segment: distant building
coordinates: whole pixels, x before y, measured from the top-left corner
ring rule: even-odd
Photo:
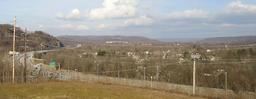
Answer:
[[[9,51],[10,52],[7,54],[12,55],[14,54],[17,55],[20,53],[18,52]]]
[[[150,52],[148,51],[143,52],[147,55],[150,55]]]
[[[213,56],[210,56],[210,61],[215,61],[217,59]]]
[[[225,48],[228,48],[228,45],[225,45]]]
[[[170,50],[166,51],[163,51],[163,54],[162,59],[167,59],[168,53],[170,53]]]
[[[176,57],[183,57],[183,54],[176,54]]]
[[[179,64],[185,62],[185,59],[183,58],[179,58],[179,63],[178,61]]]
[[[104,43],[109,44],[128,44],[130,42],[124,41],[107,41]]]
[[[208,49],[205,51],[208,53],[212,52],[212,50]]]
[[[127,52],[128,57],[129,56],[132,56],[136,54],[132,52]]]
[[[97,56],[98,54],[98,52],[95,52],[94,55]]]
[[[77,44],[76,48],[77,47],[78,48],[82,47],[82,44]]]
[[[148,43],[143,43],[140,45],[145,46],[152,46],[152,44]]]

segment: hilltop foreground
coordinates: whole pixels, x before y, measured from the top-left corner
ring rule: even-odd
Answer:
[[[113,85],[98,83],[94,84],[90,83],[74,82],[55,82],[51,81],[53,82],[49,82],[26,84],[21,84],[13,85],[9,84],[3,85],[0,86],[0,98],[3,99],[205,99],[198,97],[194,97],[186,95],[155,90],[139,88],[122,86],[118,85]]]

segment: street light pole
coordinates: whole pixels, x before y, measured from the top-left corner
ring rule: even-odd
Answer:
[[[202,56],[198,53],[194,54],[192,54],[191,57],[193,60],[193,95],[195,95],[196,89],[196,59],[198,59]]]
[[[13,33],[13,51],[12,55],[13,53],[13,57],[12,70],[12,83],[15,83],[15,53],[16,55],[15,48],[15,42],[16,36],[15,38],[16,34],[16,15],[14,18],[14,23],[13,28],[14,26]]]
[[[193,95],[195,95],[196,81],[196,62],[194,58],[193,67]]]

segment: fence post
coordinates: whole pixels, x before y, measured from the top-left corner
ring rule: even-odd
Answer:
[[[143,79],[146,80],[146,67],[143,67],[144,73]]]

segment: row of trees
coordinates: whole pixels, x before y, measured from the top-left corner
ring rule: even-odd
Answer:
[[[11,83],[12,81],[12,64],[10,60],[11,60],[11,57],[9,56],[4,55],[6,54],[1,53],[0,56],[0,83]],[[21,64],[17,64],[16,62],[15,75],[15,82],[20,83],[24,81],[23,72],[23,65]]]

